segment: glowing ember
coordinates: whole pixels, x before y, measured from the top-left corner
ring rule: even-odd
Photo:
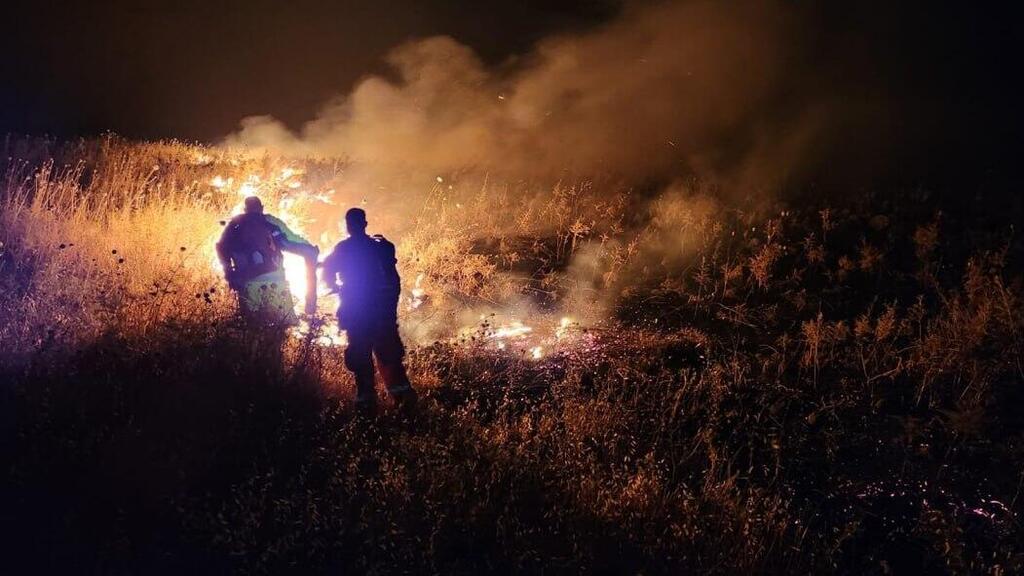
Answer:
[[[486,337],[490,339],[496,339],[515,338],[526,335],[533,331],[533,328],[525,325],[521,322],[516,321],[510,324],[501,326],[488,333]]]
[[[260,185],[260,177],[253,175],[248,178],[239,188],[238,192],[243,198],[246,197],[256,195]]]
[[[195,152],[192,156],[191,164],[197,166],[206,166],[213,163],[215,159],[212,155],[202,152]]]
[[[335,332],[332,336],[326,326],[321,325],[315,329],[308,321],[303,319],[299,324],[290,330],[291,335],[299,339],[313,338],[313,343],[320,347],[331,348],[348,346],[347,335],[344,331]]]
[[[327,204],[336,204],[333,197],[335,193],[335,189],[329,189],[321,193],[313,195],[313,198],[320,202]]]
[[[562,317],[555,331],[555,337],[560,340],[568,336],[573,329],[578,327],[578,323],[569,317]]]
[[[481,323],[478,327],[465,329],[461,332],[462,336],[459,342],[465,345],[474,346],[484,343],[496,351],[516,354],[523,359],[537,361],[548,357],[552,350],[561,350],[570,347],[577,349],[581,347],[590,347],[592,340],[585,337],[585,332],[580,326],[579,322],[570,317],[563,317],[556,322],[545,319],[539,328],[516,320],[508,323],[492,324],[495,314],[480,316]]]
[[[424,274],[420,273],[416,278],[414,286],[410,292],[411,296],[408,309],[410,310],[414,310],[420,307],[423,303],[425,299],[425,291],[421,286]]]

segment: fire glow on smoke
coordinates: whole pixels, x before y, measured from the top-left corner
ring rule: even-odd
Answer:
[[[340,224],[332,226],[317,226],[315,203],[335,204],[334,189],[315,193],[304,186],[302,170],[286,166],[267,178],[253,173],[239,179],[216,175],[208,183],[212,188],[236,198],[231,213],[232,218],[244,212],[244,198],[258,195],[264,202],[267,213],[278,218],[295,233],[321,247],[324,257],[333,244],[345,237]],[[463,328],[450,341],[455,342],[466,341],[468,335],[474,335],[492,351],[519,355],[528,360],[541,360],[556,348],[573,340],[573,336],[581,332],[579,323],[569,317],[564,317],[553,327],[540,330],[517,319],[496,323],[497,313],[480,316],[480,325]],[[342,347],[348,344],[344,332],[338,331],[333,314],[338,304],[338,295],[333,293],[322,283],[317,283],[318,309],[314,316],[300,315],[300,324],[291,330],[293,335],[301,338],[312,337],[315,343],[324,347]],[[301,307],[307,292],[306,260],[297,255],[284,253],[283,264],[285,275],[293,301]],[[421,272],[403,297],[400,307],[406,315],[422,313],[433,305],[424,286],[425,275]],[[212,254],[212,267],[217,274],[223,274],[219,259]],[[309,237],[310,228],[325,228],[329,230],[318,237]],[[552,321],[548,317],[535,319],[542,325],[550,326]],[[213,253],[214,237],[210,246]]]

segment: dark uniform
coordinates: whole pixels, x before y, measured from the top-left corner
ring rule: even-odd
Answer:
[[[347,239],[338,243],[323,264],[325,282],[339,292],[341,302],[337,314],[340,328],[347,332],[348,346],[345,352],[345,365],[355,376],[357,390],[356,403],[365,406],[375,405],[376,398],[373,356],[377,358],[377,367],[390,394],[399,400],[414,399],[415,393],[410,384],[403,362],[405,350],[398,331],[397,310],[400,293],[400,279],[396,268],[395,245],[378,235],[354,234]]]

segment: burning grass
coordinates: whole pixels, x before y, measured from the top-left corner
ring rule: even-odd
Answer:
[[[889,572],[1013,573],[1024,568],[1019,525],[1024,448],[1019,245],[1005,230],[936,211],[916,198],[802,208],[721,203],[695,185],[673,187],[649,199],[607,183],[585,182],[533,193],[459,174],[361,196],[352,183],[354,167],[327,160],[288,161],[170,143],[132,144],[107,140],[74,145],[9,141],[0,230],[0,366],[4,378],[3,529],[16,566],[134,572],[481,572]],[[331,323],[329,298],[301,335],[281,337],[244,331],[212,263],[212,243],[247,183],[322,247],[339,233],[335,215],[363,199],[378,227],[398,242],[406,295],[402,308],[411,375],[424,394],[423,410],[410,422],[388,413],[375,424],[354,419],[348,408],[351,385]]]

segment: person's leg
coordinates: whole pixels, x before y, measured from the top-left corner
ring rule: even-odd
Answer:
[[[267,298],[264,302],[264,314],[272,324],[285,327],[295,326],[299,323],[294,307],[294,299],[291,293],[290,287],[282,271],[279,277],[275,277],[270,283],[267,293]]]
[[[244,296],[240,292],[240,304],[247,316],[263,324],[270,325],[277,325],[287,327],[297,325],[298,320],[294,310],[294,302],[285,276],[283,271],[261,275],[257,278],[246,283],[244,289]]]
[[[265,367],[272,378],[279,381],[284,378],[283,347],[287,337],[288,324],[268,319],[267,304],[272,298],[270,294],[274,287],[268,282],[257,280],[248,282],[235,289],[238,296],[239,312],[245,326],[247,335],[246,339],[250,356],[249,361]]]
[[[239,299],[239,307],[245,319],[253,324],[260,323],[259,315],[263,300],[263,292],[267,289],[266,285],[259,282],[249,281],[242,286],[240,290],[237,291]]]
[[[398,327],[396,322],[386,319],[379,324],[375,336],[373,349],[382,378],[388,391],[397,401],[405,403],[415,402],[416,392],[412,387],[403,362],[405,350],[398,331]]]
[[[372,331],[364,327],[348,327],[347,331],[348,343],[344,356],[346,366],[354,375],[356,387],[356,396],[355,400],[357,408],[371,410],[376,406],[376,393],[374,379],[374,368],[372,359],[373,341]]]

